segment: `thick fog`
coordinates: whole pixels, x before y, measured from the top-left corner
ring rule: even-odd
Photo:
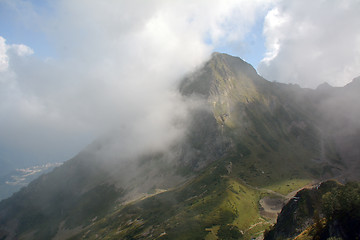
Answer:
[[[123,135],[124,143],[119,143],[122,149],[129,152],[161,147],[181,136],[187,113],[187,106],[177,91],[177,86],[183,75],[192,71],[210,57],[211,53],[218,43],[241,41],[254,23],[259,12],[263,12],[269,4],[264,1],[198,1],[194,2],[174,1],[77,1],[68,0],[49,1],[36,5],[35,2],[18,0],[1,1],[1,9],[11,14],[13,20],[34,32],[36,31],[44,35],[52,50],[49,57],[39,57],[34,49],[21,43],[8,43],[5,37],[0,37],[0,144],[2,152],[0,158],[15,161],[42,162],[66,160],[97,138],[114,131]]]

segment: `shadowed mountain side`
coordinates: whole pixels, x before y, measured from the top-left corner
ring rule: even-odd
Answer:
[[[223,133],[231,138],[235,156],[241,156],[253,152],[252,158],[248,158],[249,162],[242,160],[241,165],[247,169],[252,165],[261,165],[263,169],[258,168],[257,172],[265,172],[255,179],[250,177],[257,185],[271,180],[276,181],[288,177],[304,176],[309,173],[313,176],[333,175],[340,167],[333,163],[330,167],[326,158],[334,158],[335,151],[331,140],[324,140],[322,136],[321,123],[316,115],[317,110],[311,99],[316,95],[314,90],[300,88],[296,85],[289,85],[269,82],[258,75],[253,67],[239,58],[234,57],[224,54],[214,53],[211,61],[207,62],[204,67],[185,79],[180,88],[185,95],[199,95],[206,99],[212,108],[214,116]],[[278,175],[265,174],[267,168],[278,171]],[[321,159],[320,163],[316,166],[311,163]],[[323,151],[322,146],[328,148]],[[293,152],[297,152],[297,158]]]
[[[115,205],[141,198],[160,189],[168,189],[176,186],[191,178],[201,169],[224,154],[228,144],[223,140],[217,128],[216,122],[208,110],[194,110],[185,139],[175,144],[167,151],[144,154],[134,159],[123,160],[120,155],[117,161],[104,159],[103,153],[104,143],[108,141],[96,141],[85,150],[50,173],[42,176],[34,181],[10,198],[0,203],[0,216],[1,232],[10,239],[17,236],[17,233],[26,233],[27,238],[34,239],[50,239],[62,228],[69,229],[88,224],[95,217],[99,218],[106,215]]]
[[[358,104],[360,101],[360,77],[354,79],[351,83],[341,88],[331,88],[321,91],[320,98],[317,108],[321,115],[322,131],[326,134],[328,138],[332,140],[336,150],[339,154],[338,158],[333,160],[340,162],[348,168],[344,177],[354,180],[360,180],[360,120],[360,108]]]

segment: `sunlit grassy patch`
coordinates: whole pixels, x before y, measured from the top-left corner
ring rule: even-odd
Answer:
[[[265,188],[272,190],[281,194],[286,195],[292,192],[300,189],[310,183],[311,183],[312,180],[308,179],[287,179],[289,180],[284,180],[280,182],[272,184],[268,186],[265,186]]]

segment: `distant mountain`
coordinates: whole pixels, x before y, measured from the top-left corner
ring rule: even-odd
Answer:
[[[215,53],[204,66],[188,76],[180,83],[179,90],[183,96],[202,104],[192,109],[188,127],[184,138],[172,144],[167,150],[141,154],[133,159],[121,159],[121,152],[114,156],[109,150],[123,137],[121,133],[100,139],[53,171],[38,178],[10,198],[0,202],[0,239],[96,239],[100,238],[117,239],[230,239],[259,237],[274,222],[283,205],[300,189],[306,185],[331,178],[337,178],[343,181],[360,178],[358,171],[360,164],[359,142],[360,136],[359,118],[360,110],[357,106],[360,88],[357,80],[341,89],[327,86],[312,90],[293,85],[269,82],[261,77],[252,66],[240,59],[225,54]]]

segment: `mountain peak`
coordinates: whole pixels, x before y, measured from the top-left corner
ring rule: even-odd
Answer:
[[[256,71],[251,65],[240,58],[236,57],[223,53],[214,52],[211,57],[211,58],[203,67],[184,79],[180,86],[180,91],[185,95],[198,94],[207,97],[214,93],[214,90],[219,89],[220,85],[223,87],[227,86],[229,87],[237,85],[253,85],[253,81],[258,81],[259,78],[261,78]]]
[[[325,82],[321,84],[315,89],[320,90],[327,90],[333,87],[327,82]]]
[[[355,78],[351,81],[351,82],[346,85],[345,87],[351,87],[360,88],[360,76],[359,76]]]
[[[239,68],[239,66],[241,70],[247,70],[253,73],[257,74],[257,73],[254,67],[250,64],[245,61],[241,58],[236,56],[234,56],[224,53],[214,52],[210,61],[221,60],[221,61],[225,61],[230,64],[234,64],[235,66],[233,67]]]

